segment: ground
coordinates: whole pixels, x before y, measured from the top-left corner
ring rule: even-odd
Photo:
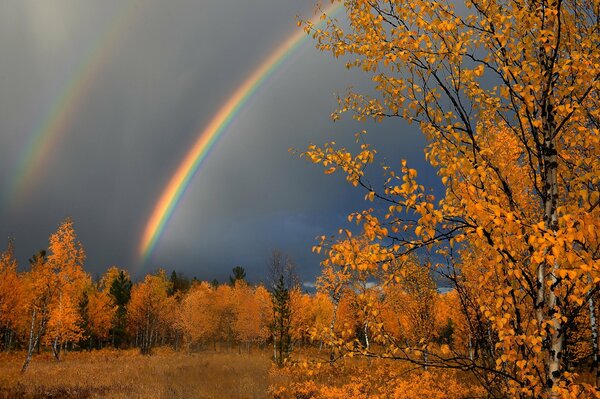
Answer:
[[[157,350],[153,356],[140,356],[137,351],[120,351],[104,350],[100,351],[68,353],[61,362],[56,363],[48,352],[35,357],[26,373],[20,374],[20,368],[25,355],[20,353],[0,354],[0,398],[40,399],[45,398],[59,399],[126,398],[198,398],[203,399],[220,398],[245,399],[266,398],[269,380],[270,359],[266,353],[258,352],[247,354],[216,352],[204,352],[190,355],[166,350]]]

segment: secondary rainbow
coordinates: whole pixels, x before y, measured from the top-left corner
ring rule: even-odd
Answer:
[[[205,128],[199,132],[198,138],[168,183],[155,206],[143,232],[139,248],[140,263],[144,262],[152,252],[182,196],[192,179],[211,149],[252,95],[281,65],[308,36],[304,31],[299,29],[277,48],[246,80],[220,109]],[[333,14],[341,8],[341,3],[336,2],[324,10],[324,14]],[[315,25],[319,23],[319,19],[312,20]]]
[[[29,138],[19,162],[16,172],[9,186],[8,197],[11,206],[17,204],[27,188],[32,186],[35,176],[43,170],[43,162],[60,139],[68,129],[85,99],[93,89],[96,81],[104,67],[119,44],[134,18],[136,12],[143,0],[124,1],[115,13],[107,27],[88,50],[76,65],[75,72],[63,87]]]

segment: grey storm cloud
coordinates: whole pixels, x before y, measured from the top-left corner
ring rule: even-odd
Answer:
[[[345,221],[347,213],[363,207],[363,194],[349,187],[341,176],[324,176],[321,169],[287,152],[289,147],[304,148],[311,142],[320,143],[333,139],[351,146],[354,132],[367,128],[382,157],[393,163],[404,157],[424,168],[422,140],[412,127],[390,122],[379,126],[359,124],[347,118],[333,124],[329,116],[336,106],[335,93],[344,93],[347,87],[370,87],[367,75],[345,69],[344,63],[318,51],[308,39],[267,81],[240,112],[212,150],[186,190],[148,262],[137,267],[137,252],[142,232],[160,194],[203,127],[252,72],[296,28],[295,15],[312,16],[313,0],[286,2],[276,0],[150,1],[129,2],[134,8],[94,75],[61,136],[54,142],[26,194],[17,204],[6,200],[6,194],[37,125],[56,103],[81,63],[126,8],[126,1],[32,0],[6,0],[0,6],[0,192],[4,194],[0,212],[0,235],[14,237],[22,269],[33,252],[46,246],[48,236],[65,216],[71,216],[88,255],[87,268],[96,276],[113,263],[139,274],[161,267],[205,279],[225,279],[233,266],[244,266],[251,281],[264,280],[269,252],[277,247],[295,258],[302,280],[313,281],[318,272],[320,257],[309,251],[317,235],[334,233]]]

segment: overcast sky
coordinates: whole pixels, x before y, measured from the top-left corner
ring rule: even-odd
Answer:
[[[404,158],[424,170],[423,141],[414,129],[395,121],[381,125],[359,124],[349,118],[333,123],[329,116],[336,106],[335,93],[344,93],[348,87],[369,87],[368,75],[345,69],[344,62],[314,49],[314,44],[307,39],[259,90],[234,120],[194,177],[148,261],[138,265],[138,249],[143,229],[164,187],[204,126],[242,83],[280,43],[296,31],[295,15],[312,17],[313,0],[142,0],[138,1],[116,0],[5,0],[0,5],[0,237],[14,236],[22,269],[33,252],[47,246],[47,239],[64,217],[71,216],[88,256],[86,269],[96,276],[111,265],[128,268],[136,277],[160,267],[204,279],[225,279],[234,266],[244,266],[251,281],[264,280],[268,255],[275,247],[294,257],[302,281],[313,281],[318,273],[320,257],[310,252],[316,236],[334,233],[345,224],[347,213],[364,207],[363,193],[348,186],[342,176],[325,176],[320,168],[288,153],[288,148],[333,140],[352,145],[355,132],[367,128],[381,156],[394,165]],[[70,92],[78,95],[57,134],[42,147],[38,162],[26,157],[52,113],[59,113]],[[29,177],[25,186],[15,185],[22,164]],[[433,181],[431,168],[423,171]]]

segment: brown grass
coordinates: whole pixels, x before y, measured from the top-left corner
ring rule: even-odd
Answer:
[[[58,363],[53,360],[49,354],[43,354],[34,358],[30,367],[24,375],[19,372],[24,356],[20,353],[0,355],[0,398],[14,398],[35,399],[50,398],[54,399],[131,398],[237,398],[266,398],[269,378],[270,361],[267,354],[256,352],[249,355],[233,353],[220,353],[210,352],[188,355],[165,350],[157,350],[153,356],[147,357],[138,355],[136,351],[121,351],[104,350],[100,351],[68,353],[62,361]]]

